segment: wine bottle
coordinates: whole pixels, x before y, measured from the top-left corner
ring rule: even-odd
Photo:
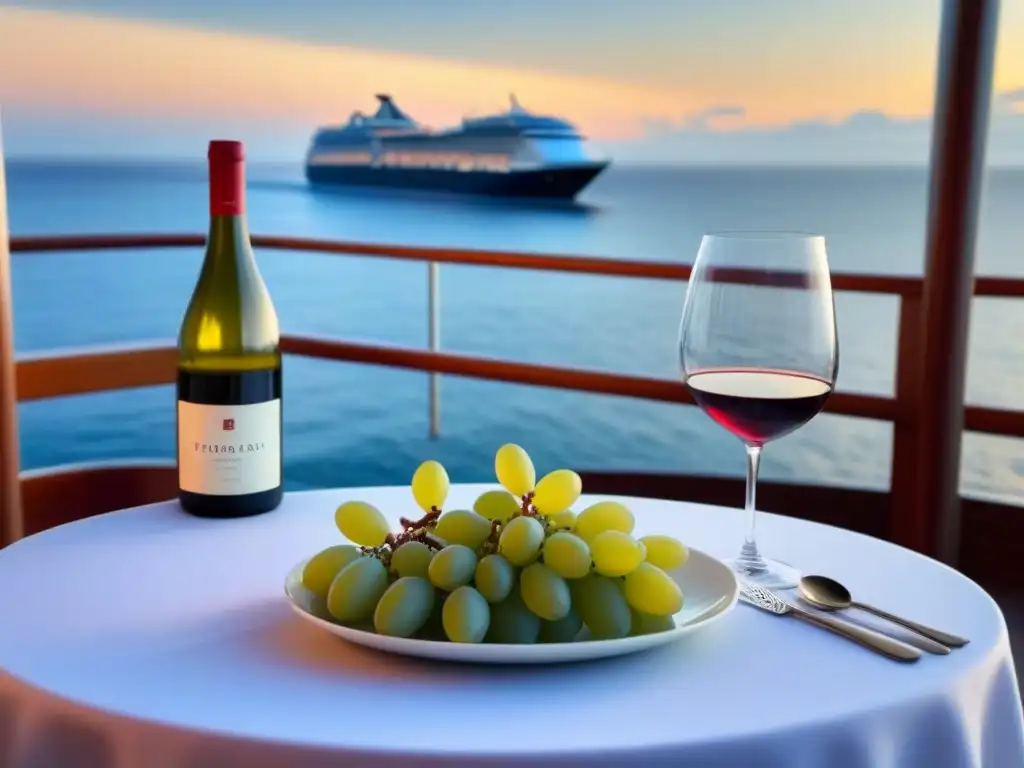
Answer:
[[[245,214],[244,148],[236,141],[213,141],[208,145],[210,229],[199,278],[181,323],[178,345],[177,422],[179,499],[185,511],[201,517],[230,518],[254,515],[275,509],[282,500],[282,378],[278,319],[250,246]]]

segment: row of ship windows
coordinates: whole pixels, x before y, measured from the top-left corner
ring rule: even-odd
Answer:
[[[418,167],[428,167],[463,170],[476,170],[507,171],[512,163],[507,155],[497,154],[486,155],[482,154],[402,152],[385,152],[374,159],[370,152],[334,152],[332,153],[319,153],[316,157],[317,163],[364,165],[372,164],[383,166]]]

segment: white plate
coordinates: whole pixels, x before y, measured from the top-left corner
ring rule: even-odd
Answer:
[[[285,591],[293,610],[303,619],[349,642],[382,651],[404,655],[458,662],[505,664],[532,664],[572,662],[624,655],[670,643],[721,618],[735,606],[739,591],[737,579],[731,570],[720,561],[698,550],[690,549],[690,557],[684,566],[670,574],[682,589],[685,597],[683,609],[675,616],[676,627],[668,631],[613,640],[578,640],[566,643],[513,644],[471,644],[390,637],[338,624],[328,614],[322,600],[318,600],[300,581],[305,561],[295,566],[287,576]]]

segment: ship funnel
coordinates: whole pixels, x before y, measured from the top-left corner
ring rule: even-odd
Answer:
[[[414,122],[400,109],[394,103],[390,95],[384,94],[377,94],[376,97],[380,102],[378,110],[374,117],[377,120],[385,120],[411,124]]]

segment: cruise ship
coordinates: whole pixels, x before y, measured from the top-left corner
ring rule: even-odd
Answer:
[[[306,177],[312,185],[349,185],[414,189],[490,196],[571,200],[608,166],[607,161],[589,157],[584,139],[573,125],[561,118],[531,114],[513,96],[507,113],[464,119],[459,127],[436,131],[423,128],[398,107],[390,95],[378,94],[378,111],[369,117],[357,110],[343,127],[321,127],[315,134],[306,158]]]

